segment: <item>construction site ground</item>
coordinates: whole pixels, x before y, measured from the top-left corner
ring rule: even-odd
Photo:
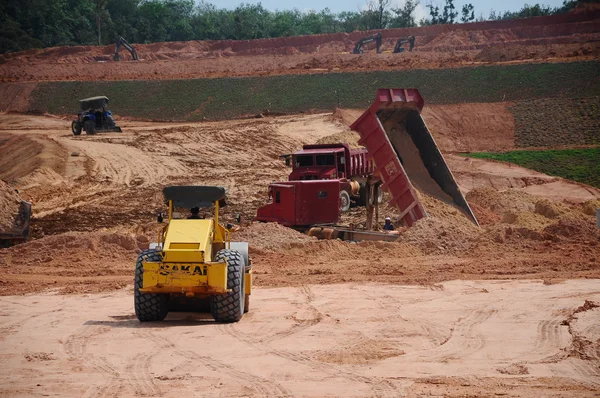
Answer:
[[[456,151],[514,149],[514,123],[504,103],[429,106],[424,116],[482,227],[477,227],[453,207],[426,196],[421,197],[430,216],[402,234],[396,243],[320,241],[276,224],[251,223],[257,208],[266,202],[268,183],[286,178],[289,171],[278,155],[294,151],[305,143],[345,141],[356,144],[357,136],[347,127],[362,110],[337,110],[333,113],[198,123],[162,123],[119,119],[124,132],[73,137],[67,117],[0,114],[0,177],[9,183],[1,194],[13,201],[14,189],[34,206],[31,241],[0,251],[1,355],[5,370],[0,377],[0,393],[7,396],[248,396],[593,396],[600,386],[600,235],[595,225],[595,208],[600,205],[600,190],[515,166],[459,156]],[[229,205],[223,209],[224,221],[232,221],[238,212],[243,220],[233,239],[250,241],[255,287],[249,313],[236,325],[215,324],[206,314],[171,313],[163,324],[140,324],[134,316],[132,280],[136,255],[158,235],[157,212],[163,210],[161,187],[172,184],[222,185],[229,189]],[[353,208],[341,221],[364,223],[364,208]],[[380,216],[397,216],[399,211],[384,204]]]
[[[245,396],[317,396],[590,397],[600,392],[600,234],[595,217],[600,204],[600,189],[504,163],[462,156],[467,152],[598,144],[598,102],[594,78],[600,47],[599,6],[588,4],[563,15],[517,20],[385,30],[382,55],[369,46],[363,55],[348,54],[365,32],[239,41],[134,44],[141,61],[112,61],[113,47],[74,46],[0,55],[0,228],[9,228],[21,197],[34,205],[29,242],[0,250],[0,397]],[[268,183],[285,180],[290,171],[279,157],[313,143],[357,142],[358,136],[348,128],[369,103],[343,101],[354,81],[373,83],[375,74],[342,74],[337,72],[435,71],[435,79],[414,84],[444,94],[425,98],[424,118],[481,226],[477,227],[454,207],[425,195],[420,196],[429,216],[401,233],[397,242],[350,242],[318,240],[277,224],[251,222],[258,207],[266,204]],[[133,309],[133,274],[137,254],[158,238],[157,213],[165,210],[161,192],[165,185],[221,185],[228,189],[229,204],[222,209],[222,221],[233,222],[237,213],[243,219],[232,239],[250,242],[254,280],[250,311],[237,324],[217,324],[206,314],[172,312],[163,323],[139,323]],[[120,114],[118,101],[110,103],[123,132],[73,137],[69,127],[80,97],[108,94],[100,90],[110,85],[131,109]],[[295,78],[315,95],[338,89],[342,96],[320,108],[289,100],[288,116],[272,116],[269,91],[260,91],[277,79],[282,88]],[[462,81],[446,81],[443,68],[481,79],[481,85],[462,87]],[[391,54],[396,38],[415,34],[416,51]],[[342,216],[341,224],[365,224],[365,208],[355,207]],[[223,90],[163,98],[187,85]],[[379,215],[396,218],[400,211],[386,204],[387,193]],[[220,77],[227,88],[195,82]],[[306,93],[276,88],[283,95],[303,97]],[[202,120],[235,119],[197,122],[152,122],[147,120]],[[544,88],[541,71],[555,77]],[[58,104],[58,89],[71,105]],[[461,87],[461,98],[448,98]]]

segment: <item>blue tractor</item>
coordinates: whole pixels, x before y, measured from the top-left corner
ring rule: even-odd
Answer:
[[[122,132],[121,128],[117,126],[110,110],[108,110],[108,105],[109,99],[105,96],[99,96],[80,100],[80,107],[81,111],[78,115],[77,119],[72,122],[72,133],[77,136],[80,135],[83,129],[88,135],[92,135],[98,132]]]

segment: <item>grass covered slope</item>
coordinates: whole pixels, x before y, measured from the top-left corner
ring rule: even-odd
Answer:
[[[76,114],[78,109],[77,99],[104,94],[110,98],[112,110],[118,115],[160,120],[179,120],[226,119],[257,114],[262,112],[281,113],[294,113],[310,111],[330,111],[336,107],[349,108],[366,108],[372,103],[376,89],[390,87],[416,87],[421,91],[426,103],[443,104],[512,101],[554,97],[594,97],[600,92],[600,63],[596,61],[585,62],[513,65],[402,71],[380,71],[365,73],[337,73],[236,78],[142,81],[60,82],[39,83],[31,95],[30,109],[57,114]]]
[[[485,152],[471,153],[465,156],[477,158],[497,160],[512,163],[553,176],[557,176],[600,188],[600,147],[593,148],[552,150],[541,150],[537,151],[527,150],[521,150],[499,153],[489,153]]]
[[[515,143],[517,147],[547,147],[569,145],[600,145],[600,97],[597,95],[592,97],[582,98],[549,98],[518,101],[510,108],[515,118]]]

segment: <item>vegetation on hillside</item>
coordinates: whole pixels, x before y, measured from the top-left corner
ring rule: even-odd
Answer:
[[[552,150],[520,150],[501,153],[489,153],[485,152],[475,153],[471,153],[464,156],[486,159],[490,159],[512,163],[553,176],[557,176],[600,188],[600,147],[592,148]]]
[[[341,73],[177,80],[142,81],[56,82],[39,83],[30,96],[32,110],[61,114],[74,114],[78,109],[77,99],[105,94],[111,99],[112,109],[117,115],[160,120],[179,120],[226,119],[263,113],[295,113],[311,111],[332,111],[335,107],[365,109],[372,103],[377,89],[384,87],[418,87],[427,104],[437,104],[515,101],[556,96],[570,98],[578,96],[593,97],[600,91],[600,66],[598,61],[583,62],[516,65],[370,72],[364,73]]]
[[[579,94],[574,98],[559,96],[552,98],[538,98],[515,102],[511,109],[515,119],[515,144],[519,147],[551,147],[567,145],[600,145],[600,97],[588,91],[591,96],[583,97]]]
[[[366,7],[358,11],[332,12],[326,8],[319,12],[315,11],[283,10],[270,11],[258,4],[243,3],[234,9],[224,9],[203,1],[198,4],[193,0],[3,0],[0,4],[0,53],[53,46],[103,44],[113,43],[119,35],[134,43],[198,40],[242,40],[263,38],[403,27],[459,22],[459,14],[452,0],[446,0],[442,8],[429,2],[430,17],[417,22],[413,14],[419,0],[404,0],[401,6],[393,7],[390,0],[366,0]],[[528,17],[566,12],[581,2],[596,2],[600,0],[564,0],[563,7],[553,8],[536,5],[532,6],[526,5],[519,11],[490,15],[490,19],[507,19]],[[475,19],[475,11],[473,5],[469,3],[464,5],[460,13],[460,22],[469,22]]]

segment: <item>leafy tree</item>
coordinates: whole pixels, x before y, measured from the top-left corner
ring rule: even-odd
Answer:
[[[366,10],[334,14],[329,10],[301,12],[296,9],[270,12],[260,4],[241,4],[233,10],[218,8],[213,4],[202,1],[196,5],[194,0],[1,0],[0,5],[0,52],[25,50],[30,48],[69,45],[110,44],[120,35],[134,43],[147,43],[165,41],[246,39],[381,29],[392,27],[412,27],[418,25],[413,15],[419,0],[406,0],[396,8],[391,8],[391,0],[367,0]],[[534,17],[566,12],[582,3],[598,3],[600,0],[564,0],[562,7],[552,8],[538,4],[525,6],[517,12],[490,13],[489,19],[495,20]],[[454,5],[454,0],[446,0],[442,8],[430,2],[426,6],[429,10],[429,18],[419,21],[420,25],[455,23],[459,14]],[[460,22],[470,22],[475,19],[474,6],[469,3],[462,7]]]
[[[415,27],[417,24],[414,15],[413,15],[416,8],[419,4],[418,0],[405,0],[403,6],[393,9],[392,10],[395,15],[391,21],[390,27],[395,28]]]
[[[455,7],[453,3],[453,0],[446,0],[446,4],[444,5],[441,23],[446,24],[453,24],[455,19],[458,15],[458,11],[455,11]]]
[[[441,18],[438,6],[433,7],[433,3],[430,3],[425,6],[430,9],[429,10],[429,14],[431,18],[428,22],[427,24],[436,25],[436,24],[440,24]]]
[[[473,22],[471,21],[475,20],[474,6],[471,3],[463,5],[462,10],[461,22],[464,23]]]

